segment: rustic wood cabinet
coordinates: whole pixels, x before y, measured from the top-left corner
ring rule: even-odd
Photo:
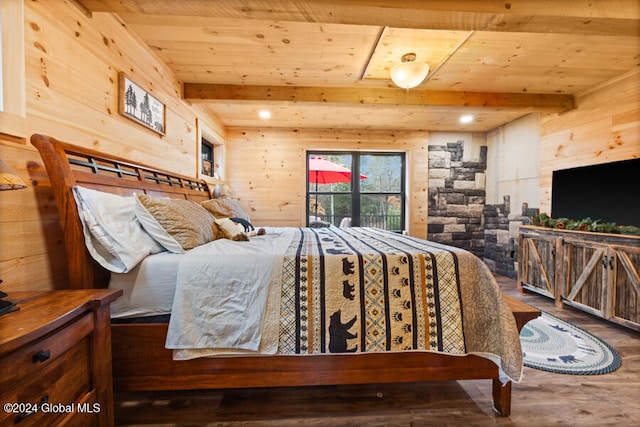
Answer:
[[[530,226],[521,226],[519,236],[518,282],[521,287],[555,299],[558,305],[567,304],[616,323],[640,331],[640,280],[638,272],[640,268],[640,237],[631,236],[552,229]]]
[[[121,294],[120,290],[67,290],[63,291],[25,292],[12,293],[9,298],[17,302],[19,310],[0,316],[0,400],[4,406],[0,415],[0,425],[38,426],[43,425],[74,426],[113,426],[113,402],[109,304]]]
[[[555,283],[556,269],[556,246],[558,242],[556,236],[543,233],[539,233],[535,230],[530,231],[521,229],[519,236],[519,247],[518,282],[525,285],[529,289],[541,294],[552,298],[556,297]]]

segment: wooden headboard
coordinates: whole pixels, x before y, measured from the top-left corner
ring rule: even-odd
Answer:
[[[132,163],[127,160],[70,144],[45,135],[33,134],[30,141],[39,151],[49,176],[60,218],[68,263],[69,277],[68,287],[72,289],[93,288],[103,288],[107,286],[110,273],[93,260],[85,246],[83,232],[72,188],[77,185],[121,195],[131,195],[135,193],[144,193],[154,197],[163,197],[180,198],[197,201],[203,201],[210,198],[210,189],[204,181],[153,168],[145,165]]]

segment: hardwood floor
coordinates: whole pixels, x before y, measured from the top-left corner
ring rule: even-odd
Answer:
[[[557,309],[551,300],[533,293],[518,293],[514,280],[499,276],[498,281],[504,292],[572,323],[607,341],[618,351],[622,359],[622,366],[611,374],[588,376],[561,375],[525,368],[523,382],[513,385],[511,417],[501,417],[492,411],[491,382],[486,380],[433,383],[324,387],[157,393],[116,393],[116,426],[192,427],[269,426],[277,427],[300,426],[491,426],[607,426],[628,427],[640,425],[640,334],[571,308]]]

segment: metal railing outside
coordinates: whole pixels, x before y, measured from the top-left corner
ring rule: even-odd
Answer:
[[[402,232],[402,220],[401,215],[365,215],[360,217],[360,226],[365,227],[373,227],[396,232]],[[333,215],[324,215],[320,214],[311,219],[328,222],[338,227],[347,225],[344,222],[350,222],[350,218],[348,217]]]

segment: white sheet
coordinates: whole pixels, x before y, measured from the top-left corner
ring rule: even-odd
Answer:
[[[276,353],[277,347],[281,262],[292,239],[294,228],[267,229],[267,235],[252,237],[250,242],[238,242],[222,239],[203,245],[184,254],[180,262],[178,281],[166,343],[167,348],[179,350],[174,352],[174,359],[185,359],[202,356],[205,349],[213,350],[210,354],[254,352]],[[263,341],[265,332],[269,338]],[[192,353],[184,349],[196,349]],[[207,314],[202,317],[198,313]]]
[[[143,317],[148,316],[171,314],[180,260],[183,255],[169,252],[163,252],[158,254],[148,256],[128,273],[112,273],[109,285],[109,289],[122,289],[124,295],[111,304],[111,318]]]

